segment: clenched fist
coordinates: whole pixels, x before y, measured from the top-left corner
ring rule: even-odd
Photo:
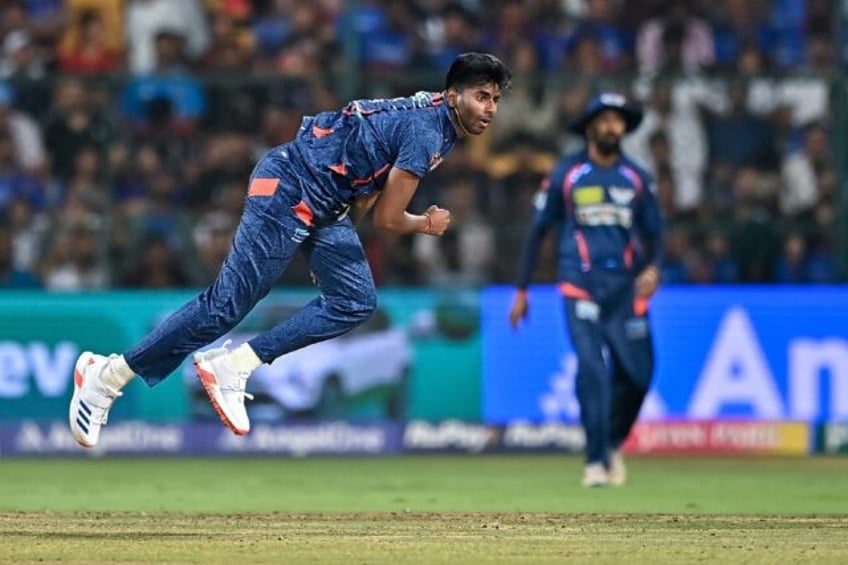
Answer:
[[[436,205],[432,205],[423,213],[428,219],[428,224],[425,233],[429,235],[442,236],[447,229],[450,222],[450,213],[448,210],[441,208]]]

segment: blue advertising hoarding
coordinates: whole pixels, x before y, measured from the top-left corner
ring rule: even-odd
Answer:
[[[642,419],[682,419],[749,418],[765,420],[848,421],[848,287],[665,287],[654,298],[651,309],[658,363],[653,386],[642,413]],[[554,286],[531,288],[529,320],[515,332],[508,324],[507,315],[514,288],[490,287],[482,296],[483,354],[483,414],[485,422],[498,423],[520,420],[539,422],[575,421],[580,413],[573,393],[577,363],[565,329],[562,302]]]

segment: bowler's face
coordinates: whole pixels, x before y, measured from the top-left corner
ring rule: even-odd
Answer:
[[[501,90],[499,85],[492,83],[486,83],[453,91],[452,96],[454,107],[461,121],[459,131],[464,134],[463,127],[469,134],[478,135],[485,131],[495,116],[501,96]]]

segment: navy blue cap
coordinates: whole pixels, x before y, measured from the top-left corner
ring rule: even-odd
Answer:
[[[643,115],[640,109],[627,105],[627,100],[623,95],[616,93],[602,93],[590,101],[583,115],[569,125],[569,130],[579,135],[584,136],[588,125],[598,114],[606,110],[612,110],[618,112],[624,118],[626,125],[626,129],[625,133],[629,133],[637,128],[641,122]]]

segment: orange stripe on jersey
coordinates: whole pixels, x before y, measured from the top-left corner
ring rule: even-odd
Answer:
[[[588,291],[569,282],[559,283],[558,288],[561,294],[566,297],[583,300],[591,300],[591,296]]]
[[[313,126],[312,131],[313,135],[317,138],[321,138],[332,134],[335,131],[331,128],[322,128],[317,126]]]
[[[581,262],[581,268],[585,273],[591,269],[591,255],[587,241],[582,232],[578,230],[574,232],[574,239],[575,237],[578,252]]]
[[[277,178],[253,178],[250,184],[248,192],[248,196],[272,196],[275,192],[280,180]]]
[[[633,304],[633,311],[636,316],[645,316],[648,310],[649,300],[645,298],[635,297]]]
[[[301,200],[297,205],[292,207],[292,209],[295,214],[302,222],[308,226],[311,226],[314,215],[313,212],[305,202],[306,201]]]

